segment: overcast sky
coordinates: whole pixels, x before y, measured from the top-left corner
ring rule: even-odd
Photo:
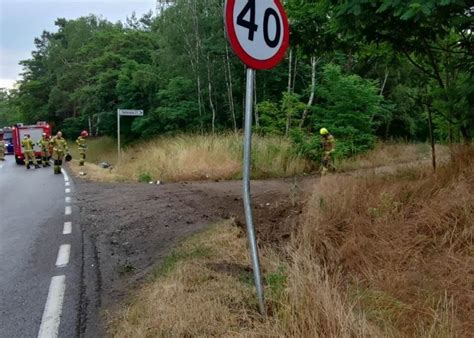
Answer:
[[[0,0],[0,88],[12,88],[15,81],[19,79],[22,68],[18,64],[19,60],[29,59],[34,48],[34,38],[40,36],[44,29],[51,32],[56,31],[54,24],[57,17],[72,19],[91,14],[100,15],[112,22],[123,21],[135,11],[138,17],[155,8],[156,0],[37,0]]]

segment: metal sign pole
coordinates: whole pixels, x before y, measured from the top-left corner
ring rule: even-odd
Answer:
[[[243,173],[243,196],[248,238],[250,247],[253,267],[254,280],[258,299],[260,312],[262,315],[266,315],[266,310],[261,275],[259,256],[254,226],[251,202],[250,183],[251,161],[252,126],[253,106],[253,98],[255,69],[247,68],[246,84],[245,117],[244,146]]]
[[[118,160],[117,158],[118,163],[120,163],[121,155],[121,150],[120,133],[120,112],[118,109],[117,114],[117,133],[118,151]]]

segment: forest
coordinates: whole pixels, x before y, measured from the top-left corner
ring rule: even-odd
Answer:
[[[470,142],[474,134],[474,8],[471,1],[463,0],[288,0],[283,2],[288,14],[291,32],[290,47],[284,61],[272,70],[257,72],[255,83],[255,131],[261,135],[278,135],[290,138],[299,152],[311,158],[318,144],[317,133],[320,127],[327,127],[339,140],[338,153],[345,157],[371,148],[377,140],[427,141],[431,132],[439,143]],[[224,0],[176,0],[159,13],[151,12],[139,18],[132,12],[126,21],[113,23],[94,15],[73,20],[58,18],[55,23],[58,31],[38,33],[30,59],[22,61],[23,70],[22,79],[13,90],[2,89],[0,95],[0,125],[48,121],[71,138],[84,128],[89,129],[93,136],[116,135],[116,111],[120,108],[145,110],[144,118],[122,118],[122,131],[127,143],[163,135],[239,132],[242,128],[245,87],[245,67],[232,51],[227,41],[224,24]]]

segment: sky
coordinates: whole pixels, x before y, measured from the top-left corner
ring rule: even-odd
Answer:
[[[22,67],[17,63],[31,57],[31,53],[34,49],[34,38],[39,37],[44,30],[51,32],[57,31],[54,23],[57,18],[73,19],[91,14],[99,15],[113,22],[120,21],[125,22],[126,17],[135,12],[138,17],[156,8],[156,0],[0,0],[0,88],[13,88],[15,82],[21,78]]]

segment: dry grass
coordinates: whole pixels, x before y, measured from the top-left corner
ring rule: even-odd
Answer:
[[[155,280],[149,283],[128,306],[110,321],[110,333],[116,337],[158,337],[169,336],[173,337],[216,336],[230,335],[254,330],[260,325],[255,309],[256,305],[253,298],[250,284],[245,282],[250,277],[246,267],[249,263],[245,248],[245,238],[240,235],[240,229],[228,225],[221,225],[188,240],[173,254],[167,258],[162,267],[155,272]]]
[[[137,294],[130,304],[117,313],[109,314],[109,333],[115,337],[151,337],[266,336],[335,337],[366,336],[375,331],[365,322],[363,317],[354,315],[346,302],[340,295],[335,285],[339,282],[329,277],[318,265],[305,266],[308,262],[306,257],[294,256],[296,269],[287,274],[288,269],[292,269],[285,263],[270,249],[264,250],[262,263],[266,281],[266,287],[269,309],[274,315],[262,319],[257,310],[257,305],[254,293],[246,240],[242,230],[230,224],[222,224],[215,227],[187,241],[173,254],[167,259],[151,281]],[[311,270],[296,270],[307,267]]]
[[[364,154],[348,159],[343,160],[337,164],[338,170],[342,171],[346,171],[371,168],[401,164],[420,161],[431,161],[431,149],[429,145],[425,143],[412,144],[406,143],[378,143],[374,149]],[[437,145],[436,150],[438,158],[445,158],[448,154],[448,147],[441,145]]]
[[[68,167],[72,172],[75,176],[80,177],[86,180],[98,182],[127,182],[127,179],[121,175],[118,174],[114,168],[104,169],[94,164],[89,162],[85,162],[84,166],[79,166],[79,160],[73,160],[68,163]]]
[[[295,240],[298,248],[311,248],[312,256],[331,271],[342,271],[347,278],[348,293],[357,304],[356,309],[385,331],[407,336],[467,336],[473,332],[474,302],[473,284],[474,280],[474,148],[458,151],[451,162],[438,170],[434,176],[430,169],[404,170],[393,175],[379,178],[325,177],[310,201],[304,224]]]
[[[241,229],[227,224],[217,226],[185,242],[174,254],[170,256],[142,290],[138,291],[130,303],[117,313],[110,313],[109,334],[119,337],[204,336],[366,337],[469,337],[474,331],[474,277],[474,148],[457,150],[450,162],[440,168],[435,175],[427,168],[405,169],[383,177],[355,177],[327,176],[317,185],[308,203],[299,228],[283,250],[264,246],[261,253],[269,315],[266,319],[259,316],[251,280],[246,239]]]
[[[179,181],[235,179],[241,177],[242,159],[242,136],[237,134],[227,134],[223,135],[185,135],[173,137],[159,138],[124,149],[122,161],[112,171],[113,175],[100,175],[101,168],[90,167],[95,173],[89,177],[102,176],[101,180],[111,178],[121,181],[149,181],[153,180],[170,181]],[[286,177],[307,172],[311,169],[311,163],[294,153],[291,142],[281,137],[263,137],[255,136],[253,142],[253,178],[262,178]],[[87,160],[93,163],[98,163],[106,160],[117,165],[115,150],[115,144],[111,143],[111,139],[105,138],[102,144],[98,141],[89,145]]]

